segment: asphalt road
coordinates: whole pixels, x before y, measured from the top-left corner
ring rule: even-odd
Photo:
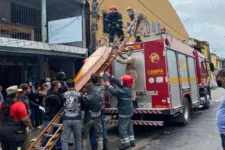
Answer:
[[[204,110],[193,113],[191,117],[191,121],[190,124],[184,127],[180,127],[170,126],[165,127],[164,132],[159,138],[153,140],[147,144],[141,149],[143,150],[222,150],[221,146],[221,142],[218,130],[217,131],[216,120],[216,114],[218,107],[220,103],[221,96],[225,95],[225,90],[221,89],[218,89],[212,92],[212,102],[211,106],[208,110]]]

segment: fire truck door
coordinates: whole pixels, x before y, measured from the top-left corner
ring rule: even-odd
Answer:
[[[138,77],[137,76],[136,87],[136,92],[144,92],[145,90],[145,78],[144,71],[145,73],[144,60],[144,54],[142,50],[140,51],[134,51],[133,54],[136,58],[136,66]],[[120,79],[121,76],[125,74],[126,66],[126,65],[118,63],[119,62],[114,62],[114,74],[116,78]]]
[[[193,103],[199,102],[198,101],[198,91],[197,87],[198,87],[196,75],[196,70],[195,65],[194,58],[190,57],[188,57],[189,76],[190,80],[191,92],[191,98]]]
[[[167,56],[168,72],[168,81],[170,89],[170,96],[172,103],[172,108],[176,108],[181,106],[181,93],[179,92],[180,90],[179,85],[178,68],[176,57],[176,53],[175,52],[171,50],[167,50]]]

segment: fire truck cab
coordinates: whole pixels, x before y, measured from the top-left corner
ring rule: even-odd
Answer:
[[[134,111],[133,121],[134,125],[157,126],[163,126],[165,120],[169,120],[173,119],[180,124],[185,125],[189,123],[191,110],[200,107],[209,108],[210,104],[210,91],[208,77],[209,75],[206,63],[209,63],[202,54],[183,42],[169,35],[163,33],[152,37],[146,37],[144,43],[136,43],[127,46],[133,46],[133,53],[137,60],[137,69],[138,77],[136,83],[137,100],[138,106]],[[106,99],[106,114],[116,116],[117,112],[117,99],[110,95]],[[119,78],[125,74],[125,69],[126,65],[121,64],[115,61],[112,66],[112,71],[115,77]],[[117,124],[117,119],[116,117],[106,121],[107,124]]]

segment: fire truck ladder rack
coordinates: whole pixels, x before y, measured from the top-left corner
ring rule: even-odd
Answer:
[[[76,86],[75,85],[76,90],[81,91],[84,86],[90,79],[91,74],[96,72],[99,74],[104,71],[107,70],[115,58],[119,54],[120,50],[124,50],[126,43],[132,35],[130,33],[125,40],[121,43],[117,41],[115,41],[112,47],[108,47],[104,46],[99,48],[88,58],[86,63],[83,66],[74,79]],[[63,115],[63,107],[58,113],[51,121],[38,137],[36,141],[30,146],[29,150],[51,150],[54,146],[61,136],[62,130],[62,123],[60,123],[61,118]],[[43,139],[47,141],[46,145],[42,146],[42,143]],[[47,138],[49,139],[44,139]]]

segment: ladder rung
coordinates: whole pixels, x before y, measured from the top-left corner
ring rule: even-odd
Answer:
[[[59,127],[63,124],[52,123],[55,127]]]
[[[41,150],[45,147],[34,146],[34,148],[38,150]]]
[[[48,134],[43,134],[43,135],[48,137],[52,137],[54,135]]]

